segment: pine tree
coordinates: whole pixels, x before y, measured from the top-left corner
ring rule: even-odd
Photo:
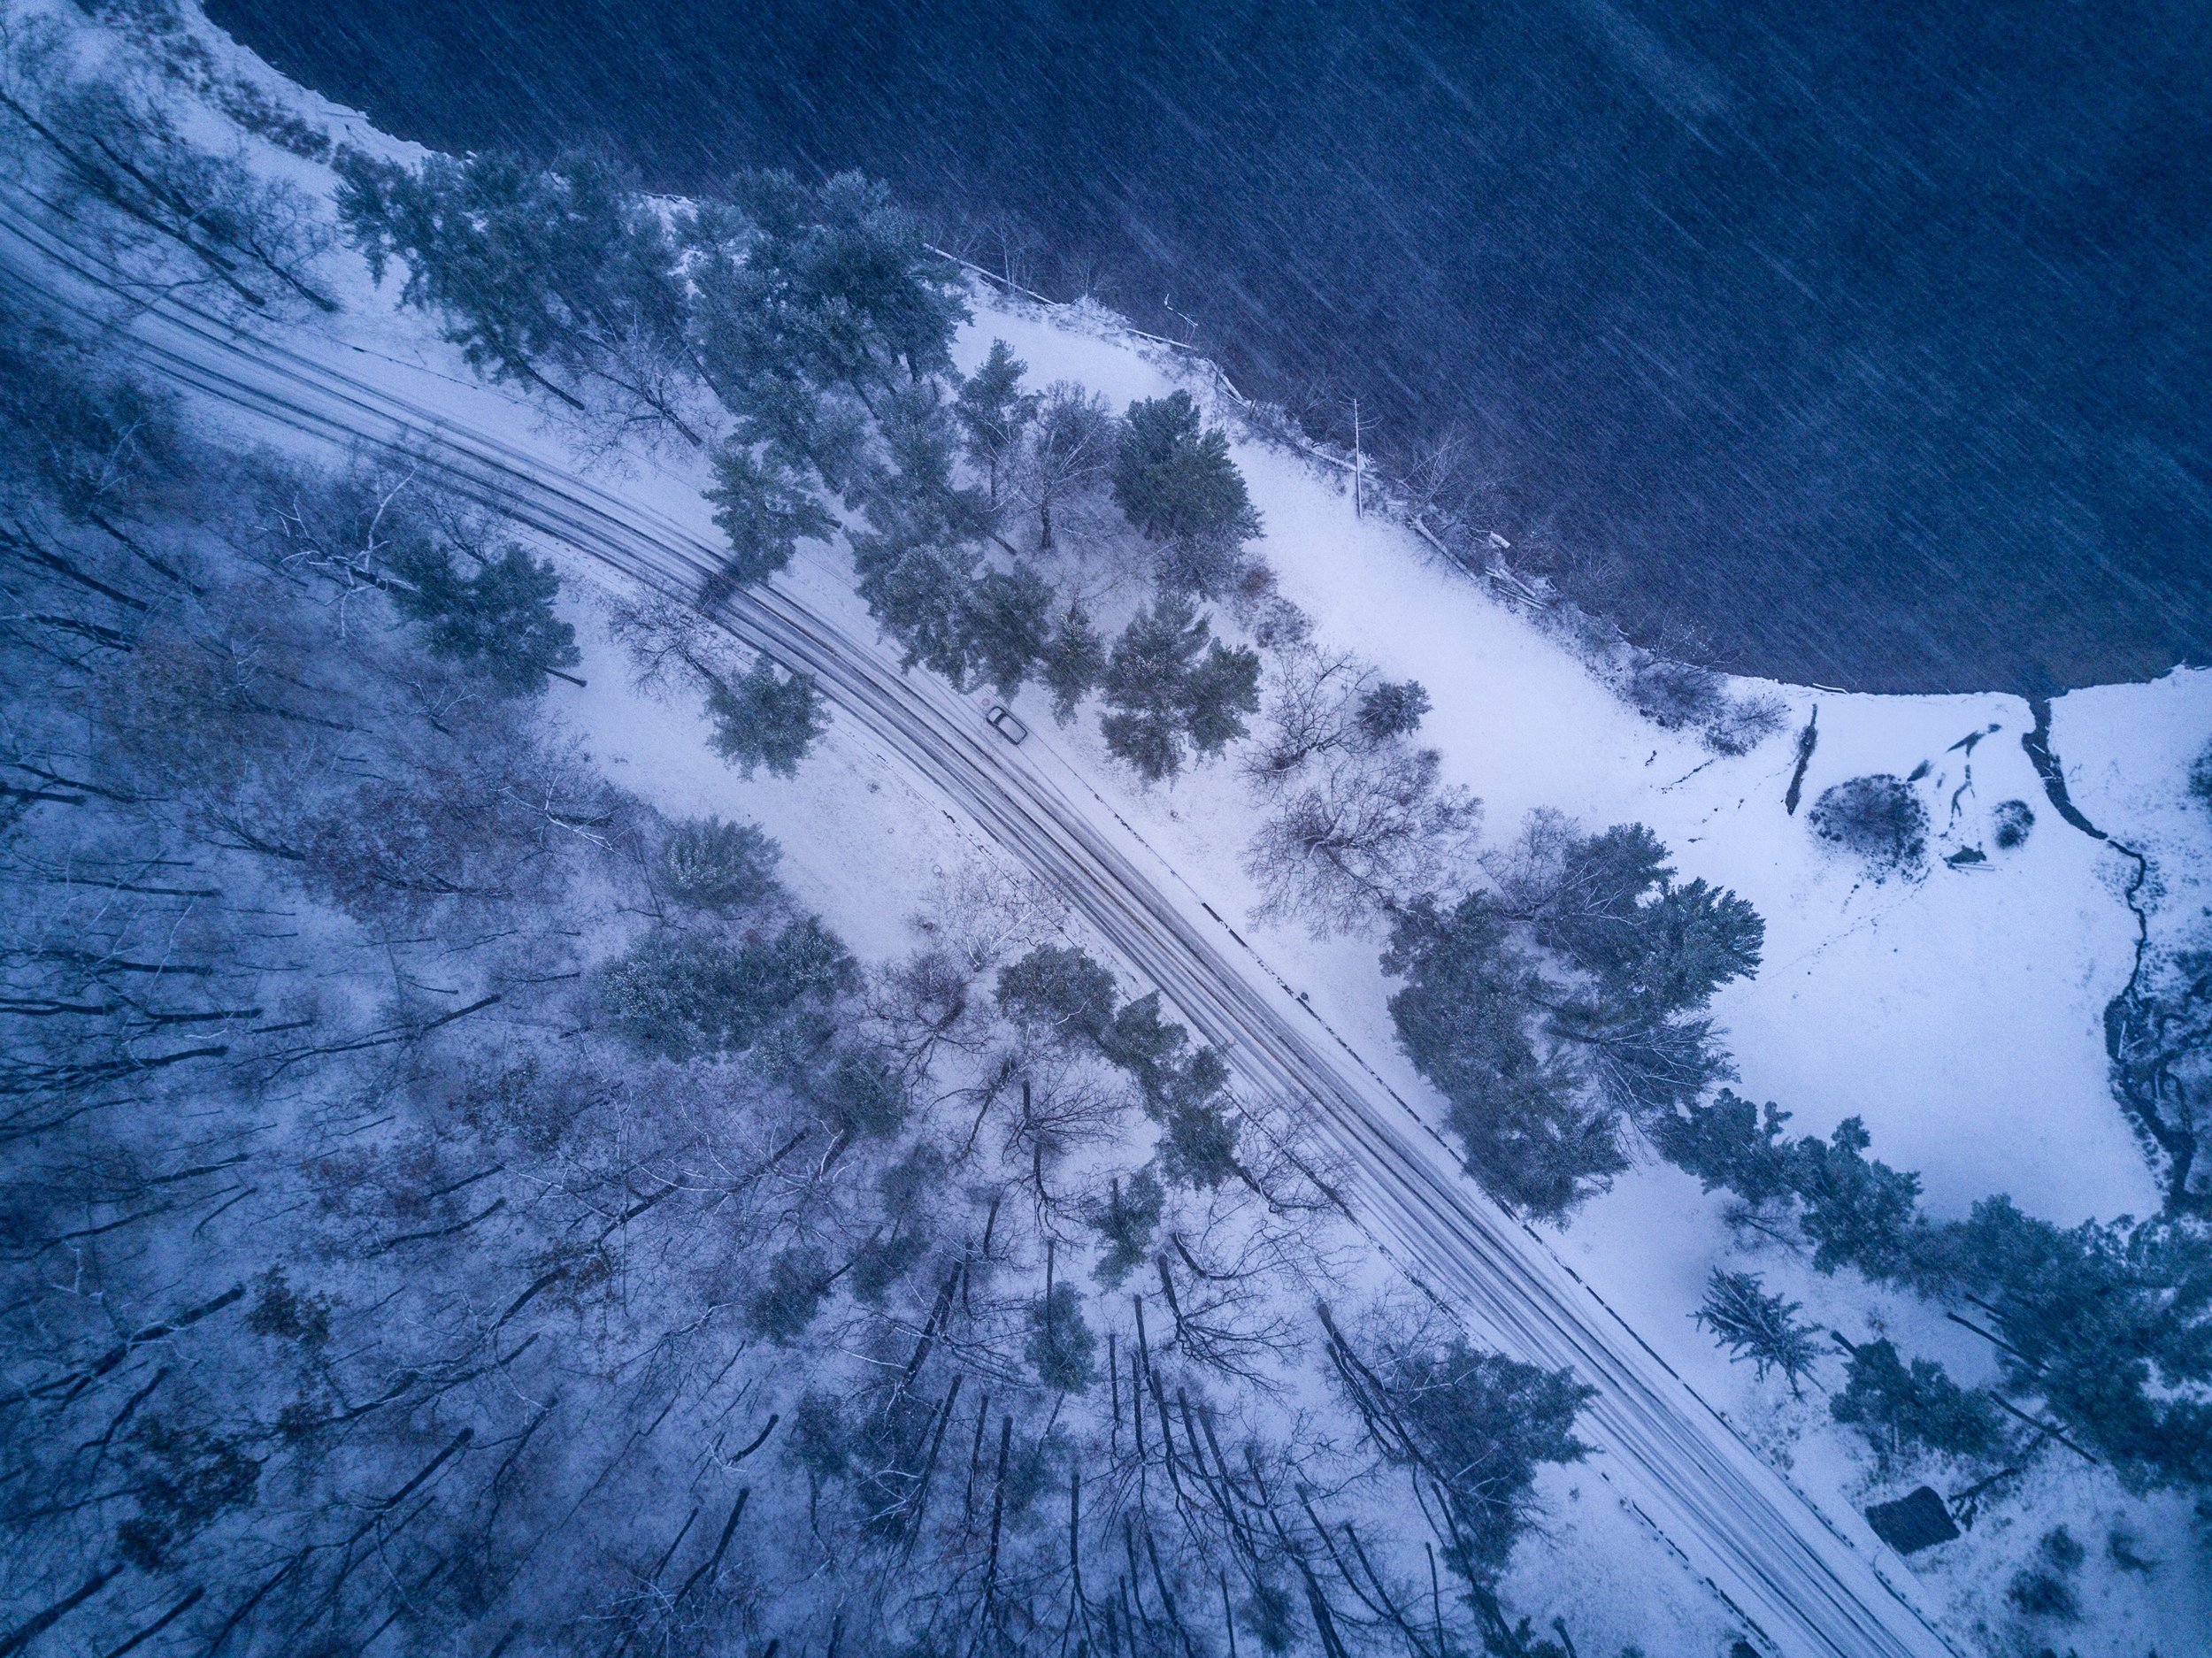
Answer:
[[[687,362],[686,297],[675,242],[624,173],[602,158],[572,152],[541,168],[511,156],[484,154],[460,160],[434,154],[414,170],[347,150],[338,159],[340,223],[365,254],[377,281],[395,254],[407,265],[402,303],[436,311],[472,366],[495,379],[520,380],[581,412],[592,390],[608,390],[648,418],[665,421],[693,442],[699,441],[677,408],[675,366]]]
[[[1260,533],[1260,521],[1221,431],[1203,428],[1198,408],[1187,391],[1179,390],[1164,398],[1133,403],[1125,418],[1115,458],[1113,485],[1116,502],[1139,531],[1164,546],[1162,579],[1179,589],[1202,594],[1217,592],[1225,585],[1244,541]]]
[[[1063,1040],[1081,1040],[1095,1046],[1104,1042],[1115,1019],[1118,992],[1112,972],[1076,947],[1041,945],[1000,970],[995,990],[1001,1010],[1018,1023]]]
[[[1226,436],[1217,429],[1206,429],[1190,393],[1179,389],[1164,398],[1134,402],[1125,414],[1115,464],[1114,485],[1117,502],[1134,526],[1148,536],[1162,540],[1237,527],[1250,517],[1248,495],[1229,455]]]
[[[1992,1456],[2006,1448],[2008,1439],[2003,1418],[1986,1395],[1959,1387],[1939,1363],[1926,1360],[1901,1361],[1893,1343],[1883,1339],[1855,1348],[1848,1362],[1847,1386],[1831,1400],[1832,1413],[1838,1421],[1860,1426],[1885,1459],[1901,1455],[1907,1446],[1916,1444],[1943,1454],[1963,1456]]]
[[[1086,1214],[1087,1224],[1099,1233],[1104,1249],[1094,1271],[1099,1281],[1110,1288],[1118,1286],[1148,1255],[1164,1207],[1164,1194],[1157,1178],[1148,1166],[1140,1170],[1125,1183],[1117,1177],[1110,1181],[1107,1201],[1094,1205]]]
[[[1529,883],[1528,902],[1536,938],[1598,979],[1609,997],[1647,1012],[1671,1013],[1701,1007],[1721,984],[1756,971],[1764,924],[1746,901],[1697,880],[1678,887],[1664,848],[1647,825],[1615,825],[1597,836],[1569,836],[1557,848],[1553,867]]]
[[[995,510],[1000,504],[1002,483],[1041,401],[1037,394],[1022,392],[1020,383],[1026,368],[1002,339],[995,339],[986,362],[962,385],[954,405],[970,460],[986,471],[989,504]]]
[[[1529,956],[1511,938],[1507,917],[1489,895],[1477,892],[1445,911],[1428,900],[1417,901],[1397,917],[1383,960],[1384,971],[1407,980],[1388,1002],[1400,1044],[1412,1063],[1450,1101],[1449,1123],[1462,1142],[1467,1169],[1494,1196],[1527,1214],[1556,1219],[1594,1194],[1627,1166],[1613,1113],[1588,1098],[1581,1077],[1564,1057],[1539,1047],[1540,1004],[1550,998]]]
[[[1848,1264],[1878,1281],[1910,1283],[1916,1275],[1919,1253],[1929,1229],[1918,1212],[1919,1178],[1865,1156],[1871,1140],[1860,1118],[1853,1117],[1839,1124],[1826,1144],[1809,1136],[1791,1148],[1789,1184],[1804,1203],[1800,1224],[1815,1246],[1814,1265],[1824,1272]]]
[[[1232,741],[1246,736],[1248,730],[1243,716],[1257,711],[1260,662],[1256,652],[1246,647],[1229,648],[1214,641],[1189,672],[1184,693],[1186,726],[1194,747],[1201,756],[1216,756]]]
[[[713,459],[718,482],[706,495],[716,506],[715,520],[729,540],[730,556],[714,579],[718,587],[752,587],[787,566],[800,540],[826,541],[836,532],[836,521],[787,465],[739,443],[723,445]]]
[[[1175,1075],[1188,1039],[1185,1027],[1162,1017],[1160,993],[1156,990],[1123,1005],[1096,1039],[1101,1052],[1110,1062],[1131,1074],[1150,1101],[1158,1100]]]
[[[978,675],[994,686],[1002,696],[1011,699],[1035,664],[1045,656],[1051,640],[1051,587],[1030,570],[1010,572],[987,571],[972,583],[965,605],[967,633],[965,656]]]
[[[725,822],[716,816],[682,820],[674,826],[661,857],[662,884],[670,897],[692,908],[717,913],[743,912],[764,903],[779,891],[774,870],[781,854],[779,845],[756,825]]]
[[[1180,596],[1164,595],[1135,617],[1114,648],[1102,684],[1112,711],[1101,724],[1109,748],[1153,782],[1179,773],[1192,745],[1202,754],[1215,754],[1246,730],[1240,716],[1257,710],[1257,654],[1244,649],[1230,649],[1211,640],[1210,622]]]
[[[1738,1196],[1755,1214],[1770,1212],[1793,1200],[1788,1146],[1781,1132],[1790,1116],[1770,1102],[1761,1107],[1724,1088],[1710,1103],[1692,1103],[1681,1113],[1671,1115],[1653,1124],[1652,1137],[1663,1156],[1699,1178],[1706,1193],[1724,1188]]]
[[[841,173],[813,190],[783,172],[749,173],[736,180],[734,213],[703,217],[696,235],[703,254],[693,273],[699,309],[698,352],[710,383],[740,412],[752,405],[757,388],[775,380],[800,379],[818,391],[846,389],[872,406],[902,379],[913,384],[949,369],[952,333],[966,314],[956,271],[930,252],[918,221],[892,203],[887,189],[856,173]]]
[[[773,776],[792,777],[812,744],[828,726],[825,700],[810,674],[783,672],[764,655],[735,682],[716,681],[708,691],[708,712],[714,727],[710,741],[721,756],[749,777],[764,765]]]
[[[1074,718],[1082,700],[1102,679],[1107,661],[1105,645],[1079,602],[1071,601],[1054,629],[1043,654],[1041,679],[1052,697],[1051,707],[1056,722],[1064,726]]]
[[[1197,1191],[1211,1191],[1239,1174],[1237,1125],[1218,1100],[1210,1098],[1181,1103],[1167,1113],[1159,1149],[1161,1169],[1171,1182]]]
[[[1025,1354],[1041,1383],[1059,1393],[1080,1393],[1094,1380],[1096,1339],[1081,1316],[1081,1294],[1065,1281],[1056,1284],[1031,1308],[1033,1329]]]
[[[396,580],[389,589],[396,610],[419,627],[424,643],[433,653],[461,663],[475,671],[504,695],[527,695],[543,691],[549,675],[559,673],[580,661],[572,627],[553,610],[560,582],[554,566],[511,544],[494,557],[480,556],[476,572],[464,577],[445,549],[426,538],[408,541],[393,561]]]
[[[1583,1460],[1590,1448],[1573,1435],[1575,1418],[1595,1391],[1565,1370],[1549,1371],[1454,1340],[1443,1347],[1403,1346],[1380,1353],[1372,1369],[1348,1358],[1341,1362],[1356,1380],[1354,1401],[1382,1432],[1377,1435],[1386,1456],[1425,1472],[1449,1511],[1453,1542],[1442,1556],[1453,1569],[1482,1591],[1495,1587],[1526,1517],[1537,1469],[1544,1463],[1571,1464]]]
[[[1427,692],[1417,680],[1397,682],[1384,681],[1371,687],[1359,700],[1355,718],[1361,736],[1371,745],[1378,745],[1414,733],[1432,707]]]
[[[1695,1320],[1737,1359],[1751,1359],[1759,1380],[1778,1369],[1796,1395],[1801,1377],[1809,1373],[1820,1351],[1815,1327],[1797,1322],[1802,1304],[1765,1293],[1759,1275],[1714,1269]]]

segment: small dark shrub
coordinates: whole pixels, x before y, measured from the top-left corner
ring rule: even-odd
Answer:
[[[2065,1526],[2061,1525],[2046,1533],[2039,1542],[2039,1551],[2047,1563],[2055,1570],[2070,1573],[2078,1569],[2085,1560],[2085,1548]]]
[[[1628,702],[1639,711],[1662,727],[1671,730],[1705,723],[1724,710],[1727,700],[1724,682],[1719,674],[1701,665],[1651,656],[1640,663],[1630,673],[1625,688]]]
[[[1887,773],[1855,778],[1830,787],[1819,798],[1808,816],[1812,829],[1822,838],[1862,859],[1875,873],[1916,869],[1924,860],[1929,824],[1927,810],[1905,781]]]
[[[1993,838],[1998,847],[2006,849],[2016,848],[2026,841],[2036,820],[2034,812],[2024,800],[2011,799],[2000,803],[1993,811]]]
[[[2025,1569],[2016,1574],[2008,1588],[2008,1600],[2026,1616],[2070,1623],[2078,1620],[2080,1615],[2078,1600],[2070,1585],[2047,1569]]]
[[[2192,796],[2208,810],[2212,810],[2212,743],[2208,743],[2193,763],[2189,774],[2188,789]]]
[[[1787,705],[1779,698],[1770,695],[1747,697],[1732,696],[1724,700],[1724,707],[1706,720],[1701,733],[1707,747],[1717,754],[1732,757],[1747,754],[1783,728],[1787,718]]]

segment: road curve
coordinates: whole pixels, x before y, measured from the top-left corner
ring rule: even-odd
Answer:
[[[1689,1387],[1530,1229],[1511,1218],[1452,1169],[1429,1126],[1302,1002],[1194,893],[1182,904],[1141,868],[1128,828],[1087,786],[1065,787],[983,725],[975,707],[933,676],[903,674],[879,641],[771,586],[732,595],[717,617],[740,640],[814,676],[831,701],[1085,917],[1139,974],[1157,986],[1202,1039],[1229,1053],[1246,1086],[1307,1115],[1360,1225],[1393,1260],[1485,1337],[1523,1360],[1571,1369],[1598,1390],[1580,1424],[1600,1474],[1741,1616],[1752,1639],[1775,1653],[1840,1658],[1939,1658],[1955,1651],[1880,1572]],[[396,449],[486,504],[655,590],[688,598],[720,561],[714,543],[641,502],[563,472],[557,463],[434,407],[436,376],[398,364],[402,390],[377,385],[355,371],[360,349],[304,331],[239,326],[177,303],[140,311],[115,336],[144,370],[249,418],[335,444]],[[107,272],[61,240],[12,190],[0,194],[0,286],[32,303],[101,316]]]

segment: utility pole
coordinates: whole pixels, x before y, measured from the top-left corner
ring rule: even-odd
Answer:
[[[1355,395],[1351,400],[1355,434],[1354,487],[1356,518],[1363,518],[1363,463],[1362,447],[1362,433],[1358,399]]]

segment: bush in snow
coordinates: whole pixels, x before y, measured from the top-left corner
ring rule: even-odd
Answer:
[[[2188,776],[2188,790],[2191,795],[2208,810],[2212,810],[2212,743],[2208,743],[2193,762]]]
[[[2024,800],[2011,799],[2000,803],[1993,811],[1993,838],[2000,849],[2015,849],[2026,842],[2036,821],[2034,812]]]
[[[2038,1544],[2038,1562],[2016,1572],[2008,1586],[2007,1599],[2026,1616],[2063,1623],[2077,1622],[2080,1616],[2079,1601],[2070,1580],[2086,1558],[2083,1547],[2062,1524],[2046,1533]]]
[[[1877,879],[1891,871],[1911,872],[1924,863],[1929,829],[1928,811],[1907,782],[1888,773],[1858,777],[1831,787],[1817,799],[1808,817],[1815,833],[1862,861]]]

